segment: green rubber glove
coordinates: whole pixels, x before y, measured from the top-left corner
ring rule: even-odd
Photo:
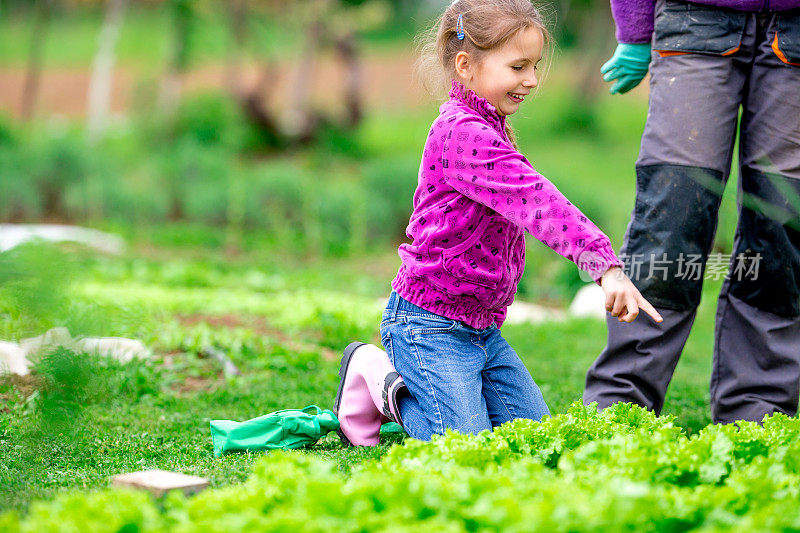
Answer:
[[[617,80],[610,90],[610,94],[625,93],[637,86],[647,73],[651,56],[651,45],[647,43],[637,44],[619,43],[613,55],[601,68],[604,81],[609,82],[613,80]]]

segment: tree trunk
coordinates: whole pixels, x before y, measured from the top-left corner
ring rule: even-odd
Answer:
[[[253,89],[249,91],[241,90],[238,96],[239,101],[249,119],[277,145],[283,140],[284,135],[272,113],[267,108],[266,103],[274,87],[274,81],[277,77],[277,68],[268,63],[263,67],[258,80]]]
[[[231,0],[228,4],[229,18],[233,43],[227,59],[226,72],[226,82],[229,91],[239,104],[248,118],[265,136],[266,145],[279,146],[283,141],[283,135],[276,120],[268,109],[265,102],[273,88],[278,71],[269,62],[264,65],[255,86],[251,89],[245,88],[242,75],[241,58],[245,56],[246,47],[248,36],[247,26],[248,0]]]
[[[192,21],[194,14],[193,0],[171,0],[172,19],[173,25],[171,44],[166,70],[162,79],[157,106],[160,111],[168,116],[173,116],[179,104],[182,80],[182,76],[188,66],[189,43]]]
[[[301,55],[296,61],[291,81],[291,93],[286,108],[286,131],[291,136],[306,139],[312,137],[315,129],[315,120],[311,113],[310,98],[310,90],[312,86],[316,60],[324,27],[319,17],[308,25]],[[327,6],[323,6],[321,12],[327,12]]]
[[[580,27],[580,39],[576,47],[582,54],[578,69],[579,73],[577,85],[578,89],[578,96],[584,105],[592,106],[605,87],[600,72],[600,68],[604,61],[609,58],[613,51],[614,37],[613,25],[607,22],[613,20],[608,2],[592,2],[591,8],[583,11]]]
[[[98,51],[94,60],[88,95],[88,108],[87,137],[90,143],[96,142],[102,135],[107,125],[108,112],[113,80],[113,72],[115,60],[115,49],[127,0],[109,0],[102,28],[99,36]]]
[[[248,36],[247,31],[247,22],[248,4],[247,0],[229,0],[228,5],[228,12],[233,42],[227,57],[226,72],[226,83],[230,92],[238,98],[243,94],[244,90],[242,86],[241,63],[241,58],[244,54]]]
[[[46,37],[50,16],[52,0],[39,0],[36,4],[29,51],[28,63],[24,85],[20,112],[23,120],[30,120],[34,116],[38,97],[40,77],[42,65],[42,50]]]
[[[355,128],[360,122],[363,116],[361,96],[362,94],[362,74],[355,43],[355,37],[353,33],[349,33],[339,39],[337,43],[337,49],[345,67],[345,92],[344,96],[346,109],[345,126],[349,128]]]

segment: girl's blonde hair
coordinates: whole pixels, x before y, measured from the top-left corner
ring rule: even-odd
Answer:
[[[455,58],[460,51],[466,51],[478,64],[487,52],[494,48],[505,44],[522,30],[532,27],[541,30],[545,48],[550,48],[552,40],[539,11],[529,0],[455,0],[428,30],[423,31],[417,38],[418,59],[416,64],[415,73],[429,93],[438,96],[446,92],[451,80],[456,79]],[[464,39],[458,39],[457,27],[459,14],[462,16]],[[506,132],[516,146],[516,139],[510,124],[506,120]]]

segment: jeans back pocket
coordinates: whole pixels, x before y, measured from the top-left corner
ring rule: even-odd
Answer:
[[[653,49],[663,55],[686,53],[695,53],[717,55],[731,55],[739,49],[744,31],[747,13],[730,10],[668,0],[656,12]]]
[[[772,44],[772,48],[775,53],[784,63],[795,66],[800,66],[800,10],[794,10],[784,13],[777,14],[777,27],[775,37]]]

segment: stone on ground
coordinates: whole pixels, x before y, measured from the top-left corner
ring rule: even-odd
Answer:
[[[582,317],[594,317],[604,319],[606,315],[605,304],[605,294],[600,286],[595,283],[590,283],[580,289],[571,303],[568,311],[571,316]]]
[[[121,253],[124,247],[124,240],[119,236],[93,229],[67,225],[45,224],[0,224],[0,252],[8,250],[26,242],[37,240],[42,240],[52,242],[79,242],[105,253],[117,254]]]
[[[172,490],[180,490],[186,495],[201,491],[207,487],[209,483],[207,479],[196,476],[162,470],[155,469],[153,470],[141,471],[117,475],[112,478],[112,485],[120,487],[126,487],[146,490],[158,497]]]
[[[57,327],[49,330],[40,336],[20,340],[19,346],[23,349],[27,356],[33,356],[40,355],[46,352],[51,352],[59,347],[70,347],[72,338],[67,328],[61,327]]]
[[[21,376],[25,376],[29,374],[29,370],[30,364],[26,356],[26,352],[20,346],[15,343],[0,341],[0,375],[6,373],[10,373]]]
[[[565,315],[563,311],[559,309],[547,307],[527,302],[516,300],[507,308],[507,315],[504,324],[516,324],[529,323],[533,324],[551,321],[559,321],[564,319]]]
[[[140,340],[117,337],[90,338],[75,340],[73,346],[75,351],[90,354],[113,358],[123,363],[129,362],[133,359],[147,359],[152,355],[150,351]]]
[[[0,341],[0,375],[8,372],[21,376],[28,375],[32,358],[51,352],[57,348],[63,347],[77,353],[83,353],[112,358],[126,364],[134,359],[149,359],[153,354],[140,340],[117,337],[93,337],[78,339],[73,339],[67,329],[62,327],[57,327],[49,330],[40,336],[24,339],[18,343]]]

